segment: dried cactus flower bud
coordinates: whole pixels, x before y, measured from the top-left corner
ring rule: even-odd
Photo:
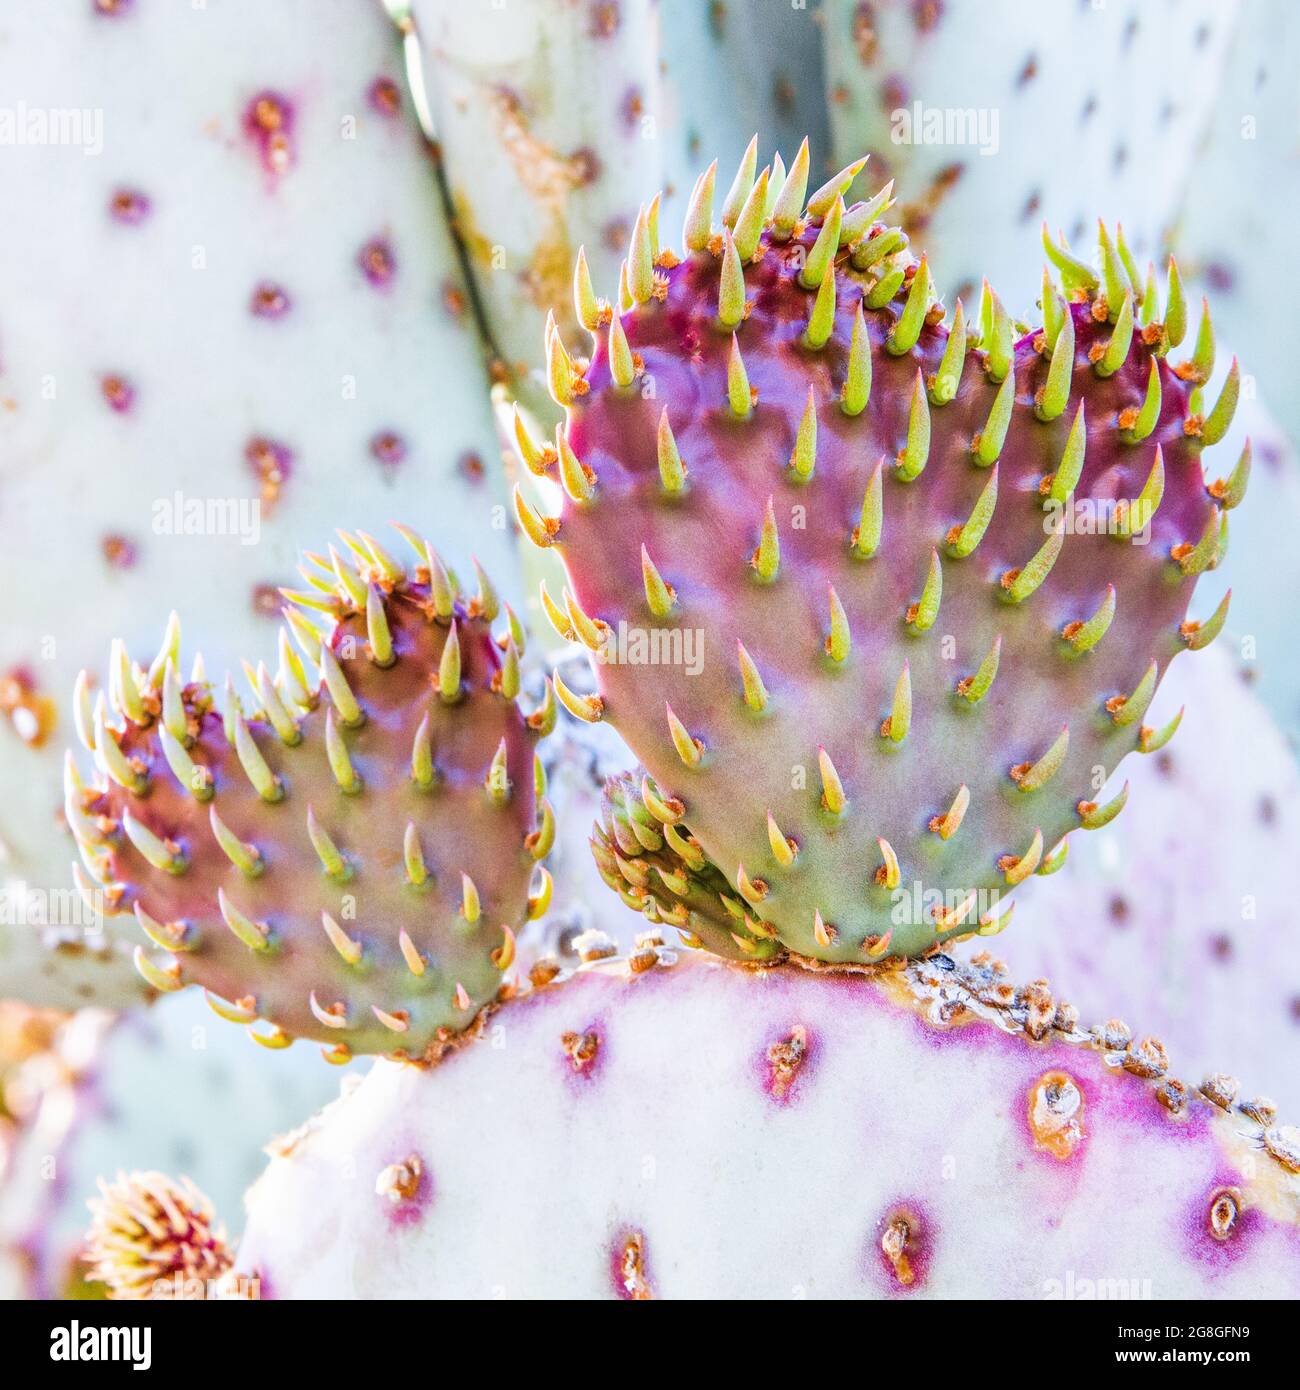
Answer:
[[[174,1180],[160,1172],[120,1173],[113,1183],[100,1181],[100,1197],[89,1202],[93,1218],[85,1243],[90,1280],[106,1285],[110,1299],[164,1299],[201,1300],[212,1296],[234,1261],[223,1227],[215,1223],[210,1201],[187,1179]]]

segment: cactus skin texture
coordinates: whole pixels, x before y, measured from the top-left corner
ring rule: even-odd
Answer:
[[[722,166],[738,160],[755,129],[779,149],[796,149],[805,135],[809,138],[813,169],[830,175],[830,123],[824,91],[823,27],[818,9],[803,6],[660,0],[661,96],[669,147],[665,173],[665,215],[680,220],[704,147],[718,155]]]
[[[635,217],[637,190],[663,181],[662,142],[654,136],[658,117],[657,22],[652,0],[614,0],[576,5],[564,0],[514,0],[508,5],[445,6],[436,0],[384,0],[397,19],[413,21],[428,87],[431,127],[439,143],[458,228],[467,249],[492,338],[510,372],[538,364],[538,333],[548,306],[564,297],[573,257],[583,242],[598,276],[616,276],[619,252]]]
[[[866,148],[879,160],[875,175],[896,177],[909,196],[900,220],[910,234],[921,235],[952,285],[978,287],[982,275],[1009,287],[1034,257],[1041,218],[1075,238],[1090,225],[1100,193],[1143,263],[1156,254],[1189,186],[1201,185],[1220,207],[1237,203],[1198,159],[1198,141],[1219,111],[1240,144],[1236,127],[1243,107],[1219,101],[1225,59],[1239,12],[1253,8],[1214,0],[1182,0],[1176,25],[1169,25],[1140,0],[1109,0],[1103,5],[1023,5],[1017,0],[990,0],[983,5],[893,3],[889,0],[826,0],[821,12],[832,149],[843,161]],[[990,52],[986,38],[991,29],[1016,34],[1016,42]],[[1232,245],[1259,246],[1237,220]],[[1029,307],[1027,293],[1011,305],[1013,313]]]
[[[537,544],[558,549],[572,588],[547,603],[555,626],[595,651],[599,696],[584,699],[558,680],[560,699],[579,718],[608,717],[649,771],[659,799],[735,889],[731,953],[762,960],[783,948],[840,963],[923,952],[948,939],[1006,925],[995,899],[1029,874],[1059,866],[1066,833],[1110,819],[1124,804],[1094,805],[1095,790],[1126,753],[1162,742],[1141,720],[1157,681],[1175,654],[1213,639],[1227,614],[1227,598],[1204,625],[1183,622],[1197,574],[1217,563],[1245,478],[1208,488],[1199,456],[1231,420],[1237,372],[1211,407],[1199,387],[1214,358],[1207,312],[1187,362],[1167,360],[1188,327],[1176,266],[1164,322],[1150,283],[1137,310],[1129,270],[1103,227],[1101,276],[1053,243],[1065,290],[1045,289],[1044,328],[1019,338],[995,294],[945,329],[924,259],[916,266],[866,208],[836,198],[853,166],[798,221],[802,190],[764,226],[761,190],[744,169],[715,232],[706,185],[698,187],[683,262],[633,234],[628,312],[593,316],[596,350],[589,365],[549,334],[550,381],[569,418],[555,450],[523,441],[524,461],[562,478],[563,514],[548,519],[517,498],[519,522]],[[1132,526],[1143,512],[1148,526],[1134,535],[1098,534],[1122,514]]]
[[[1288,364],[1294,357],[1295,327],[1285,296],[1277,296],[1267,270],[1291,243],[1285,230],[1300,214],[1300,148],[1296,140],[1290,76],[1300,64],[1300,17],[1291,6],[1244,4],[1206,142],[1197,159],[1197,178],[1187,180],[1185,203],[1176,229],[1177,249],[1191,264],[1203,267],[1215,293],[1216,315],[1231,341],[1250,342],[1261,395],[1276,411],[1293,441],[1300,440],[1300,409]],[[1251,198],[1251,190],[1266,186],[1271,190],[1268,199]],[[1243,245],[1252,248],[1248,257],[1237,253]]]
[[[254,1035],[275,1048],[301,1035],[326,1043],[330,1061],[378,1051],[420,1058],[500,992],[514,959],[515,935],[532,909],[529,885],[554,833],[550,808],[537,802],[534,763],[539,728],[518,707],[518,624],[498,644],[489,627],[499,603],[485,580],[476,597],[459,598],[438,557],[409,532],[416,552],[416,569],[408,574],[372,539],[346,536],[352,559],[314,557],[303,567],[312,588],[293,592],[289,626],[303,647],[303,662],[284,643],[280,674],[248,668],[257,711],[245,718],[231,688],[219,714],[206,681],[180,686],[174,641],[149,671],[129,668],[121,645],[111,695],[88,720],[99,779],[84,787],[70,763],[68,800],[86,872],[118,911],[131,911],[171,962],[161,966],[141,948],[136,961],[155,988],[202,983],[219,1013],[237,1022],[269,1021],[273,1031]]]
[[[480,1035],[430,1071],[378,1062],[360,1085],[281,1146],[247,1199],[247,1220],[235,1267],[271,1298],[479,1297],[708,1298],[743,1276],[748,1297],[1086,1297],[1084,1282],[1111,1280],[1106,1297],[1293,1296],[1299,1288],[1300,1136],[1220,1077],[1206,1087],[1214,1102],[1177,1076],[1159,1043],[1111,1023],[1089,1033],[1041,982],[1018,990],[993,962],[958,968],[944,955],[859,977],[782,968],[758,971],[695,953],[681,958],[645,942],[625,961],[606,960],[501,1006]],[[755,1215],[755,1185],[779,1184],[784,1173],[830,1198]],[[512,1189],[519,1133],[529,1134],[529,1178],[547,1198],[528,1207],[483,1198]]]

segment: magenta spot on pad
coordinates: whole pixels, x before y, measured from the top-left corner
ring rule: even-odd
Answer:
[[[621,114],[623,123],[627,129],[634,130],[644,114],[645,108],[644,96],[638,87],[632,87],[625,93],[621,103]]]
[[[609,1255],[610,1277],[616,1296],[625,1301],[642,1301],[653,1298],[653,1286],[650,1276],[647,1243],[642,1231],[625,1226],[616,1236],[611,1245]]]
[[[370,442],[370,452],[377,462],[388,468],[394,468],[405,459],[407,452],[406,443],[400,435],[392,431],[381,431],[373,436]]]
[[[1240,1188],[1243,1180],[1239,1174],[1228,1172],[1217,1176],[1204,1186],[1188,1205],[1184,1221],[1184,1232],[1189,1252],[1197,1261],[1218,1269],[1227,1269],[1255,1247],[1257,1238],[1267,1226],[1266,1220],[1254,1208],[1244,1208],[1239,1211],[1230,1234],[1224,1239],[1217,1238],[1210,1228],[1210,1211],[1216,1195],[1221,1189]]]
[[[101,393],[106,403],[115,413],[124,414],[129,411],[135,400],[135,389],[129,380],[119,374],[111,373],[101,377],[100,382]]]
[[[291,450],[283,444],[263,436],[252,438],[245,449],[245,459],[262,485],[263,500],[270,502],[277,497],[280,489],[291,473],[293,458]]]
[[[146,219],[152,209],[149,197],[138,190],[127,188],[119,188],[110,196],[109,209],[110,216],[116,221],[124,225],[137,225]]]
[[[559,1060],[566,1083],[572,1093],[577,1094],[593,1083],[603,1070],[607,1060],[608,1038],[606,1023],[603,1017],[598,1017],[583,1025],[563,1032],[557,1041]]]
[[[417,1224],[433,1199],[434,1185],[429,1165],[422,1155],[418,1155],[420,1169],[414,1191],[407,1195],[376,1193],[376,1199],[383,1207],[390,1226],[405,1229]],[[408,1164],[417,1155],[413,1148],[403,1149],[399,1147],[394,1152],[393,1165]]]
[[[472,484],[481,483],[487,471],[481,454],[474,450],[466,450],[459,458],[457,462],[458,471]]]
[[[377,288],[387,287],[391,282],[396,270],[396,264],[391,245],[384,237],[375,237],[366,242],[358,252],[357,263],[369,284]]]
[[[796,1021],[780,1033],[767,1038],[753,1061],[759,1082],[773,1104],[783,1107],[797,1104],[817,1059],[818,1046],[816,1036],[810,1028]]]
[[[399,115],[401,110],[400,87],[389,77],[379,76],[371,83],[368,93],[368,100],[371,107],[381,115],[391,119]]]
[[[272,319],[278,319],[288,312],[291,306],[291,301],[286,291],[280,285],[264,280],[256,286],[250,298],[250,312],[257,317]]]
[[[257,149],[263,167],[271,175],[283,174],[292,165],[294,154],[293,143],[294,109],[288,99],[277,92],[267,89],[255,95],[245,108],[243,119],[243,129]]]
[[[129,569],[134,565],[138,557],[137,546],[130,539],[119,534],[108,534],[101,540],[101,551],[109,566],[120,569]]]

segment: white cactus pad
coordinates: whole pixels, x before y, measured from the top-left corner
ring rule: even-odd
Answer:
[[[440,0],[385,0],[393,10],[411,9],[422,43],[431,110],[456,211],[494,337],[511,370],[538,359],[542,322],[551,307],[568,323],[572,256],[583,242],[603,292],[612,296],[639,200],[662,182],[662,145],[658,138],[657,25],[651,0],[575,5],[566,0],[511,0],[510,4],[443,5]]]
[[[410,116],[397,37],[379,5],[97,5],[66,0],[10,9],[0,26],[0,89],[21,133],[6,139],[6,197],[12,212],[0,228],[0,303],[5,329],[0,371],[0,587],[10,600],[0,650],[0,874],[42,892],[67,886],[74,847],[59,821],[63,748],[71,737],[70,694],[79,667],[93,665],[108,632],[140,651],[157,642],[171,608],[187,616],[217,684],[240,656],[273,660],[280,584],[293,584],[300,547],[319,545],[342,520],[371,531],[400,514],[432,535],[451,563],[468,570],[468,534],[500,584],[510,584],[513,549],[504,526],[494,528],[494,441],[484,370],[425,144]],[[37,953],[40,938],[0,917],[0,990],[68,1006],[76,989],[54,989]],[[88,955],[84,981],[99,1002],[116,1005],[137,994],[106,987]]]
[[[510,0],[509,4],[448,5],[439,0],[384,0],[390,12],[413,21],[431,121],[443,153],[448,186],[494,341],[524,398],[549,410],[525,374],[540,367],[545,313],[553,309],[565,334],[573,330],[570,268],[581,244],[598,293],[613,300],[639,205],[660,188],[664,226],[679,226],[696,172],[713,155],[732,168],[756,131],[766,159],[773,144],[792,157],[805,134],[813,147],[815,188],[828,154],[820,27],[813,11],[799,4],[711,5],[695,0]]]
[[[1158,1043],[1112,1032],[1104,1048],[1040,987],[1017,992],[989,966],[959,975],[945,956],[873,980],[784,968],[762,973],[695,956],[676,960],[647,946],[627,964],[602,963],[500,1008],[462,1050],[429,1071],[378,1063],[363,1083],[282,1145],[250,1195],[239,1268],[261,1277],[263,1297],[709,1297],[742,1287],[747,1297],[1077,1297],[1104,1281],[1108,1297],[1294,1296],[1300,1288],[1300,1132],[1247,1104],[1234,1106],[1227,1081],[1211,1088],[1219,1104],[1177,1081]]]
[[[1088,241],[1097,215],[1119,220],[1140,264],[1155,258],[1192,168],[1198,137],[1208,124],[1238,6],[1203,0],[1180,4],[1172,23],[1166,10],[1131,0],[1095,4],[1027,4],[1004,0],[976,5],[860,3],[856,0],[829,0],[823,8],[827,91],[835,153],[845,159],[871,149],[873,187],[889,172],[911,201],[903,211],[904,227],[920,236],[945,291],[965,294],[986,275],[996,289],[1025,284],[1024,267],[1042,261],[1039,232],[1044,219],[1071,239]],[[1028,300],[1008,299],[1012,314],[1029,311]],[[989,44],[994,32],[1007,41]]]
[[[1292,439],[1300,439],[1300,407],[1294,385],[1295,315],[1288,294],[1279,293],[1275,267],[1292,254],[1294,225],[1300,212],[1300,141],[1297,137],[1294,75],[1300,66],[1300,13],[1294,5],[1253,3],[1242,6],[1208,140],[1197,161],[1196,178],[1189,180],[1176,243],[1191,269],[1204,270],[1223,332],[1250,352],[1243,365],[1257,373],[1263,394],[1273,402]]]

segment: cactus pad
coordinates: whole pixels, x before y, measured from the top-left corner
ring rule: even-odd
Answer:
[[[1160,1043],[1111,1021],[1090,1029],[1040,981],[1022,987],[992,960],[959,967],[946,954],[860,975],[785,967],[758,971],[696,953],[678,957],[646,940],[625,960],[604,959],[502,1006],[483,1033],[432,1070],[376,1063],[359,1086],[282,1144],[250,1194],[236,1269],[270,1297],[707,1298],[739,1278],[754,1298],[1288,1297],[1300,1287],[1294,1254],[1300,1211],[1300,1134],[1228,1077],[1181,1074]],[[485,1197],[515,1190],[519,1134],[529,1135],[528,1171],[540,1199],[526,1204]]]
[[[1103,226],[1099,274],[1054,242],[1045,248],[1060,284],[1043,277],[1043,326],[1020,333],[988,286],[969,321],[959,301],[947,326],[926,261],[912,261],[901,233],[881,222],[891,190],[846,210],[842,197],[856,164],[804,202],[807,161],[802,150],[780,190],[743,165],[715,225],[712,168],[699,180],[686,222],[684,259],[661,249],[644,215],[634,230],[616,308],[597,298],[580,264],[574,296],[596,345],[589,364],[548,334],[550,387],[569,415],[553,447],[519,435],[524,462],[563,483],[563,513],[547,518],[517,495],[519,522],[537,544],[558,548],[571,588],[542,597],[557,629],[595,652],[599,694],[585,698],[557,680],[556,693],[578,718],[609,718],[648,770],[660,805],[733,887],[732,952],[759,959],[787,950],[839,963],[917,954],[949,938],[1002,928],[1008,889],[1061,863],[1068,831],[1105,824],[1124,806],[1093,795],[1127,752],[1153,750],[1173,731],[1145,728],[1141,717],[1171,658],[1212,640],[1226,617],[1227,599],[1204,626],[1184,621],[1196,576],[1217,563],[1226,542],[1226,511],[1240,500],[1250,460],[1207,488],[1200,451],[1223,436],[1237,399],[1236,369],[1212,410],[1200,399],[1215,349],[1207,313],[1187,362],[1170,363],[1188,318],[1176,266],[1171,265],[1166,307]]]
[[[221,713],[200,668],[187,685],[181,682],[175,625],[150,669],[134,666],[117,643],[107,696],[92,701],[86,680],[77,687],[78,727],[95,758],[97,779],[87,786],[69,758],[67,811],[89,876],[80,881],[118,911],[132,911],[168,964],[139,949],[140,971],[159,989],[202,983],[218,1013],[237,1022],[268,1021],[273,1029],[253,1036],[274,1047],[301,1035],[327,1043],[331,1061],[370,1051],[418,1057],[499,994],[514,957],[514,934],[531,911],[530,882],[554,835],[550,808],[536,798],[534,746],[548,715],[527,719],[517,704],[520,630],[514,621],[500,641],[489,631],[499,604],[485,580],[474,598],[462,598],[437,555],[409,532],[417,564],[410,574],[371,538],[345,536],[349,554],[308,557],[307,590],[290,591],[278,673],[245,667],[253,701],[246,712],[229,679]]]

